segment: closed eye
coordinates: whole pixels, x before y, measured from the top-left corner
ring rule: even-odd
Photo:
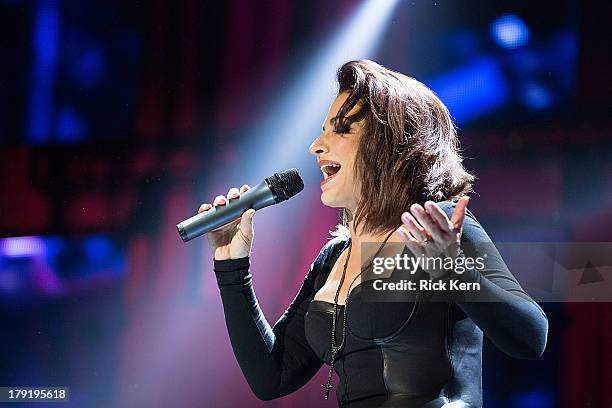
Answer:
[[[349,127],[340,127],[333,129],[332,133],[343,134],[351,133],[351,130],[353,130]]]

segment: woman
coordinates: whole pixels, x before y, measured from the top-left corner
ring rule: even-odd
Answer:
[[[479,248],[476,244],[492,242],[467,207],[472,177],[463,167],[458,150],[457,135],[447,108],[429,89],[416,80],[391,71],[369,60],[348,62],[338,70],[339,93],[330,108],[320,135],[309,147],[323,173],[321,200],[325,205],[342,209],[343,221],[310,267],[299,293],[272,329],[258,307],[249,272],[249,255],[253,238],[252,209],[233,223],[208,234],[231,342],[237,359],[248,382],[257,397],[267,400],[284,396],[302,387],[325,364],[330,365],[328,381],[322,386],[324,399],[334,386],[340,407],[481,407],[481,361],[483,333],[504,352],[518,358],[538,358],[545,350],[548,322],[543,310],[524,292],[492,245]],[[476,301],[467,301],[467,292],[452,300],[430,301],[432,292],[418,290],[406,295],[402,302],[367,299],[369,281],[364,274],[380,254],[394,255],[390,243],[400,243],[407,253],[446,257],[456,261],[466,258],[458,244],[475,244],[473,255],[484,258],[481,270],[472,268],[459,275],[437,267],[421,268],[417,275],[438,283],[452,280],[481,286]],[[214,199],[216,207],[250,189],[246,184]],[[204,203],[198,211],[209,211],[213,205]],[[332,376],[334,370],[340,378],[337,386]],[[384,278],[400,277],[396,270]],[[380,243],[374,247],[364,243]]]

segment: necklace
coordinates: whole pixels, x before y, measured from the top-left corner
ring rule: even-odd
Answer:
[[[335,294],[333,306],[333,315],[331,335],[331,354],[330,365],[327,382],[328,383],[322,384],[324,391],[324,399],[328,400],[331,388],[335,388],[337,386],[332,383],[332,379],[335,361],[338,353],[344,346],[346,337],[346,326],[347,312],[346,308],[348,303],[351,288],[356,279],[361,276],[364,270],[368,268],[373,261],[379,254],[395,230],[393,230],[384,240],[383,242],[366,266],[360,270],[359,274],[354,278],[349,287],[345,300],[345,310],[343,315],[342,330],[342,338],[339,346],[336,339],[336,325],[338,309],[338,300],[340,291],[343,285],[349,260],[350,260],[352,244],[350,244],[348,249],[347,258],[344,264],[343,270],[339,284]]]

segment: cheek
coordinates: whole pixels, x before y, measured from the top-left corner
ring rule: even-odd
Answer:
[[[358,149],[359,145],[360,135],[353,135],[357,137],[349,139],[345,139],[339,149],[343,158],[343,175],[342,179],[343,189],[350,190],[351,194],[356,191],[356,184],[357,180],[356,169],[356,162]]]
[[[361,186],[360,179],[357,173],[356,164],[355,160],[351,164],[349,174],[348,176],[352,193],[355,194],[359,195],[360,189],[361,191]]]
[[[347,168],[347,174],[349,179],[353,181],[357,179],[356,157],[356,156],[357,155],[353,153],[349,161]]]
[[[356,157],[356,146],[353,145],[353,143],[348,143],[348,142],[343,145],[341,150],[339,151],[341,158],[342,156],[342,161],[343,167],[347,167],[349,170],[353,171]]]

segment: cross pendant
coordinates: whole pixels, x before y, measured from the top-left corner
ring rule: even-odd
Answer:
[[[332,384],[332,380],[333,366],[331,366],[329,371],[327,383],[322,385],[324,389],[324,399],[328,401],[330,390],[331,388],[335,388],[335,384]]]

